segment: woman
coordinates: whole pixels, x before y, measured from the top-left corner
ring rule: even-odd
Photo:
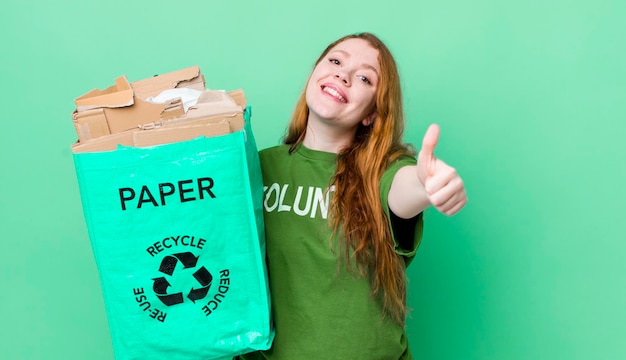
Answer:
[[[283,145],[260,152],[265,188],[264,204],[268,263],[276,337],[270,350],[246,355],[244,359],[412,359],[404,330],[406,303],[405,268],[415,254],[422,235],[422,211],[431,205],[448,216],[458,212],[466,203],[465,186],[455,170],[434,156],[433,151],[438,139],[439,127],[432,125],[425,135],[417,163],[410,148],[401,142],[404,122],[399,78],[394,59],[385,45],[375,35],[364,33],[344,37],[329,45],[320,57],[298,102]]]

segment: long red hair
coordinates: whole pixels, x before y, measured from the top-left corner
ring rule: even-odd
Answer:
[[[414,151],[402,142],[404,127],[404,118],[400,80],[395,60],[386,45],[375,35],[368,33],[359,33],[343,37],[330,44],[315,62],[316,66],[334,46],[348,39],[356,38],[365,40],[380,53],[378,58],[381,71],[375,101],[376,118],[370,126],[359,125],[353,142],[338,153],[336,171],[332,180],[335,186],[335,192],[330,205],[330,224],[336,234],[340,230],[345,240],[345,249],[346,263],[353,255],[360,273],[369,275],[373,297],[382,294],[384,311],[400,324],[404,323],[406,315],[406,291],[405,262],[395,251],[390,228],[381,204],[379,184],[382,175],[390,163],[405,154],[414,155]],[[309,112],[304,91],[296,104],[293,116],[283,143],[291,145],[291,152],[304,140]]]

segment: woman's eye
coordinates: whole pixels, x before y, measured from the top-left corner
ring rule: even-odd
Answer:
[[[330,62],[336,65],[339,65],[340,64],[339,60],[331,58],[332,59],[329,59]]]
[[[367,84],[371,84],[371,82],[368,78],[364,76],[360,76],[360,80],[365,83]]]

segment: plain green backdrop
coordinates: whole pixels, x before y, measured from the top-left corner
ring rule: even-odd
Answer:
[[[441,139],[435,154],[456,167],[465,180],[470,202],[460,214],[450,218],[428,209],[424,239],[416,259],[408,269],[410,317],[406,326],[416,359],[626,359],[626,237],[624,233],[626,189],[626,4],[623,0],[549,1],[444,0],[440,1],[198,1],[8,1],[0,12],[2,107],[0,142],[1,237],[0,242],[0,359],[74,359],[109,360],[113,357],[98,277],[84,223],[70,146],[77,139],[71,119],[74,98],[94,88],[111,86],[115,77],[125,74],[131,81],[199,64],[211,89],[244,89],[253,111],[253,128],[260,148],[277,144],[315,59],[327,44],[343,34],[367,30],[378,34],[393,51],[401,71],[407,119],[406,141],[419,145],[426,127],[433,122],[441,124]]]

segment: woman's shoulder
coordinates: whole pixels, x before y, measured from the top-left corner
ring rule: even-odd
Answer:
[[[268,148],[263,149],[259,151],[259,154],[262,158],[275,157],[289,154],[289,146],[287,145],[282,144],[282,145],[273,146]]]
[[[386,170],[391,170],[393,171],[398,169],[404,166],[410,165],[414,165],[418,162],[417,161],[416,157],[409,154],[404,154],[397,157],[391,161],[389,163]]]

